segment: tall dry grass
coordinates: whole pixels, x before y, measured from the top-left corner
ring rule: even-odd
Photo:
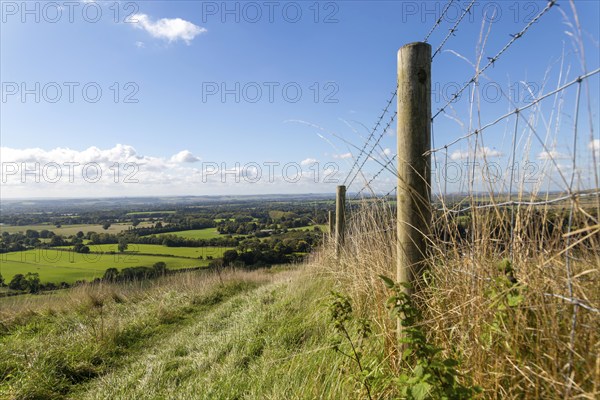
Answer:
[[[432,341],[449,355],[461,361],[461,371],[483,387],[485,398],[521,399],[577,398],[596,399],[600,394],[600,262],[598,226],[593,224],[595,210],[582,210],[571,221],[573,235],[567,236],[569,208],[532,206],[515,210],[514,214],[505,208],[477,209],[458,218],[450,212],[439,212],[434,219],[425,278],[419,282],[415,298],[424,315],[423,323]],[[331,277],[344,292],[350,296],[357,311],[371,320],[385,337],[385,354],[396,364],[396,322],[391,319],[384,303],[389,294],[378,275],[396,276],[396,227],[394,207],[390,202],[368,200],[351,213],[345,243],[337,259],[332,241],[318,256],[317,271]],[[461,224],[467,227],[461,238],[458,234]],[[564,253],[569,248],[569,267]]]
[[[460,370],[484,388],[485,398],[520,399],[600,399],[600,203],[597,152],[590,147],[591,161],[580,154],[585,145],[594,141],[594,106],[589,93],[598,85],[584,79],[570,95],[560,90],[549,102],[532,107],[527,114],[514,115],[505,134],[513,134],[509,157],[512,171],[517,161],[542,160],[533,153],[532,143],[542,147],[545,155],[537,183],[527,183],[523,176],[505,179],[496,184],[481,179],[475,167],[466,174],[470,181],[459,188],[464,196],[441,196],[433,205],[432,231],[428,234],[427,268],[413,295],[424,316],[423,324],[431,340],[447,354],[461,361]],[[317,271],[332,278],[341,290],[349,295],[355,308],[374,323],[385,338],[384,350],[392,369],[398,365],[396,327],[384,305],[389,294],[378,275],[396,276],[396,238],[395,203],[384,200],[364,199],[350,210],[345,244],[337,258],[332,241],[318,255]],[[574,0],[560,8],[572,51],[565,50],[558,60],[557,87],[589,71],[585,58],[584,31],[581,27]],[[482,128],[483,96],[476,87],[490,77],[478,74],[466,109],[467,121],[462,121],[455,112],[451,116],[467,134]],[[478,73],[486,59],[492,26],[482,20],[480,34],[471,66]],[[475,134],[468,137],[468,161],[487,165],[484,134]],[[563,166],[554,148],[559,139],[570,144],[571,159]],[[540,84],[543,92],[549,92],[551,71],[552,64]],[[506,108],[514,111],[518,106],[505,94]],[[439,183],[432,191],[446,193],[445,182]],[[563,202],[540,203],[560,196],[567,197]],[[517,200],[521,205],[509,207],[497,204]],[[577,190],[596,187],[585,196]],[[572,104],[576,107],[572,114],[566,108]],[[461,212],[456,211],[467,206],[474,208]],[[578,73],[571,64],[579,64]]]
[[[261,284],[270,282],[274,279],[282,279],[286,277],[287,273],[275,275],[269,274],[263,270],[249,271],[228,269],[218,274],[212,271],[199,271],[180,273],[165,276],[155,280],[144,280],[119,283],[102,282],[96,283],[86,283],[69,289],[46,292],[41,295],[25,295],[0,298],[0,333],[10,330],[13,326],[26,324],[29,320],[43,315],[66,314],[71,313],[74,309],[84,311],[98,304],[142,303],[154,300],[160,301],[169,298],[170,293],[189,294],[195,293],[199,295],[223,284],[240,281]]]

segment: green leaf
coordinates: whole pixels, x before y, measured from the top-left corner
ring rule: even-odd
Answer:
[[[428,396],[432,386],[426,382],[422,381],[413,386],[411,389],[411,393],[415,400],[425,400]]]
[[[519,294],[517,295],[508,294],[507,296],[508,304],[511,307],[515,307],[522,303],[524,299],[522,295]]]
[[[385,286],[391,289],[392,288],[396,285],[395,284],[393,280],[383,275],[379,275],[379,276],[384,282]]]
[[[458,365],[459,364],[457,360],[449,358],[443,361],[443,364],[448,367],[454,367]]]
[[[414,376],[419,378],[423,376],[424,372],[423,367],[420,365],[416,365],[418,366],[414,369],[413,374]]]

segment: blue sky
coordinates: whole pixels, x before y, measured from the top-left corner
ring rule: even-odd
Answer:
[[[361,124],[371,129],[394,88],[397,50],[404,44],[423,39],[447,2],[353,1],[323,2],[227,2],[167,1],[52,3],[2,1],[0,65],[2,86],[0,133],[3,163],[18,163],[4,169],[2,197],[146,195],[184,194],[334,192],[335,181],[324,181],[325,163],[335,163],[338,179],[343,181],[358,151],[326,132],[332,132],[361,147],[369,133]],[[582,74],[583,68],[573,40],[573,11],[569,2],[561,1],[520,39],[480,78],[489,98],[479,103],[481,125]],[[546,1],[516,2],[481,2],[477,2],[433,63],[434,111],[447,102],[443,99],[471,78],[482,31],[489,32],[483,51],[483,64],[546,5]],[[14,171],[24,163],[66,162],[98,162],[107,179],[110,164],[139,163],[138,183],[84,181],[51,183],[26,179]],[[549,99],[537,111],[536,126],[560,168],[572,162],[575,85],[561,96]],[[252,162],[264,167],[264,162],[294,163],[301,167],[302,179],[277,179],[282,167],[277,165],[272,183],[263,177],[256,184],[242,178],[257,172],[252,167],[243,172],[240,184],[230,175],[225,183],[201,179],[213,163],[232,169]],[[600,65],[599,36],[600,5],[596,0],[575,2],[582,33],[588,72]],[[466,93],[454,106],[454,118],[442,115],[434,122],[434,139],[437,146],[469,132],[471,107]],[[587,96],[579,122],[578,161],[582,187],[593,186],[591,154],[600,144],[591,140]],[[503,166],[508,164],[514,118],[486,131],[483,151]],[[543,148],[528,131],[522,131],[516,159],[547,163]],[[435,50],[469,1],[456,1],[429,40]],[[598,140],[598,74],[589,79],[591,119]],[[351,191],[360,189],[381,166],[369,160]],[[463,141],[448,150],[453,161],[462,161],[469,153],[469,142]],[[395,128],[383,136],[381,145],[390,155],[396,152]],[[387,192],[395,178],[385,172],[373,187],[376,192]],[[544,172],[544,186],[551,180],[556,189],[564,186],[553,171]],[[515,105],[495,94],[498,87],[515,98]],[[554,129],[543,125],[558,115],[562,116]],[[464,190],[463,182],[452,182],[451,191]],[[222,98],[220,91],[225,87],[236,92]],[[22,97],[23,87],[35,92]],[[96,87],[103,91],[93,103]],[[295,101],[297,87],[303,94]],[[69,87],[73,87],[73,99],[69,99]],[[57,99],[56,85],[63,95]]]

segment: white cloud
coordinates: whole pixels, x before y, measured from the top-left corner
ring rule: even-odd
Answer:
[[[382,153],[382,155],[388,156],[392,155],[392,150],[389,148],[385,148]]]
[[[176,154],[171,157],[170,160],[171,162],[180,163],[193,163],[201,160],[199,158],[195,156],[188,150],[183,150]]]
[[[135,44],[135,46],[139,48],[143,48],[145,47],[145,43],[140,41],[136,41]]]
[[[349,151],[348,153],[339,154],[334,154],[333,157],[337,159],[347,159],[352,158],[352,155]]]
[[[0,159],[2,188],[0,198],[79,197],[141,196],[162,195],[252,194],[281,193],[332,193],[335,189],[334,183],[324,182],[325,175],[316,174],[308,167],[284,169],[284,163],[274,167],[269,163],[255,162],[242,165],[238,162],[203,162],[188,150],[177,152],[172,156],[154,156],[140,153],[133,147],[123,143],[108,148],[90,147],[82,150],[59,147],[53,149],[0,147]],[[315,159],[307,158],[303,164]]]
[[[504,155],[501,151],[487,147],[482,148],[484,149],[478,149],[476,154],[478,158],[484,157],[488,158],[500,157]],[[451,160],[458,160],[473,159],[473,153],[468,151],[457,150],[450,155]]]
[[[314,164],[318,162],[319,161],[313,158],[308,158],[306,159],[301,161],[300,163],[302,166],[306,166]]]
[[[600,139],[593,139],[588,145],[589,150],[595,152],[596,157],[600,157]]]
[[[550,160],[554,159],[555,160],[567,159],[571,158],[567,155],[559,152],[560,151],[555,150],[552,150],[548,151],[543,151],[538,154],[537,159],[540,160]]]
[[[163,18],[153,22],[147,14],[134,14],[130,20],[138,22],[133,24],[137,29],[142,29],[149,33],[153,37],[167,40],[170,42],[180,40],[184,40],[188,46],[196,36],[207,31],[207,30],[181,18]]]
[[[460,160],[467,159],[469,156],[469,152],[465,151],[457,150],[450,155],[450,159],[453,160]]]
[[[138,156],[136,150],[131,146],[127,145],[117,144],[112,148],[103,150],[93,146],[81,151],[58,147],[50,150],[44,150],[39,148],[16,149],[5,147],[0,147],[0,157],[3,162],[29,162],[48,163],[52,162],[59,163],[71,162],[88,163],[94,162],[99,163],[121,162],[123,163],[144,161],[144,157]]]

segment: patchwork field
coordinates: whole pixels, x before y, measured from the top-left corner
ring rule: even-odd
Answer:
[[[21,232],[25,233],[28,229],[37,231],[48,230],[53,232],[58,235],[74,235],[81,231],[85,233],[89,232],[104,233],[111,233],[113,234],[128,230],[133,227],[130,223],[114,223],[106,230],[103,229],[102,225],[98,224],[84,224],[64,225],[59,228],[51,224],[42,224],[18,226],[14,225],[0,225],[0,235],[2,232],[15,233]],[[154,224],[150,222],[141,222],[138,226],[139,228],[152,226]]]
[[[329,230],[329,228],[327,224],[318,224],[314,225],[311,225],[294,228],[290,228],[289,230],[297,230],[295,231],[302,230],[307,230],[307,229],[311,231],[314,230],[315,227],[319,227],[319,229],[323,232],[328,232]]]
[[[151,266],[157,262],[164,261],[169,269],[175,269],[205,266],[211,261],[191,258],[175,257],[160,255],[140,255],[133,252],[110,254],[82,254],[56,249],[37,249],[21,252],[6,253],[0,255],[0,272],[6,281],[10,281],[15,274],[25,274],[29,272],[39,273],[42,283],[51,282],[58,283],[63,282],[72,283],[78,280],[91,280],[98,277],[102,277],[106,269],[114,267],[120,269],[138,266]]]
[[[160,245],[140,244],[129,244],[125,254],[141,254],[162,255],[166,255],[178,257],[194,258],[197,259],[201,257],[205,259],[209,257],[217,258],[222,256],[224,252],[234,248],[228,247],[168,247]],[[104,244],[102,245],[89,245],[90,251],[100,253],[118,252],[118,244]]]
[[[159,210],[155,211],[146,211],[130,212],[125,215],[138,216],[144,216],[158,214],[174,214],[177,212],[173,210],[167,211],[162,211]]]
[[[205,228],[205,229],[170,232],[169,234],[175,235],[181,237],[192,239],[209,239],[219,237],[221,236],[216,228]]]

